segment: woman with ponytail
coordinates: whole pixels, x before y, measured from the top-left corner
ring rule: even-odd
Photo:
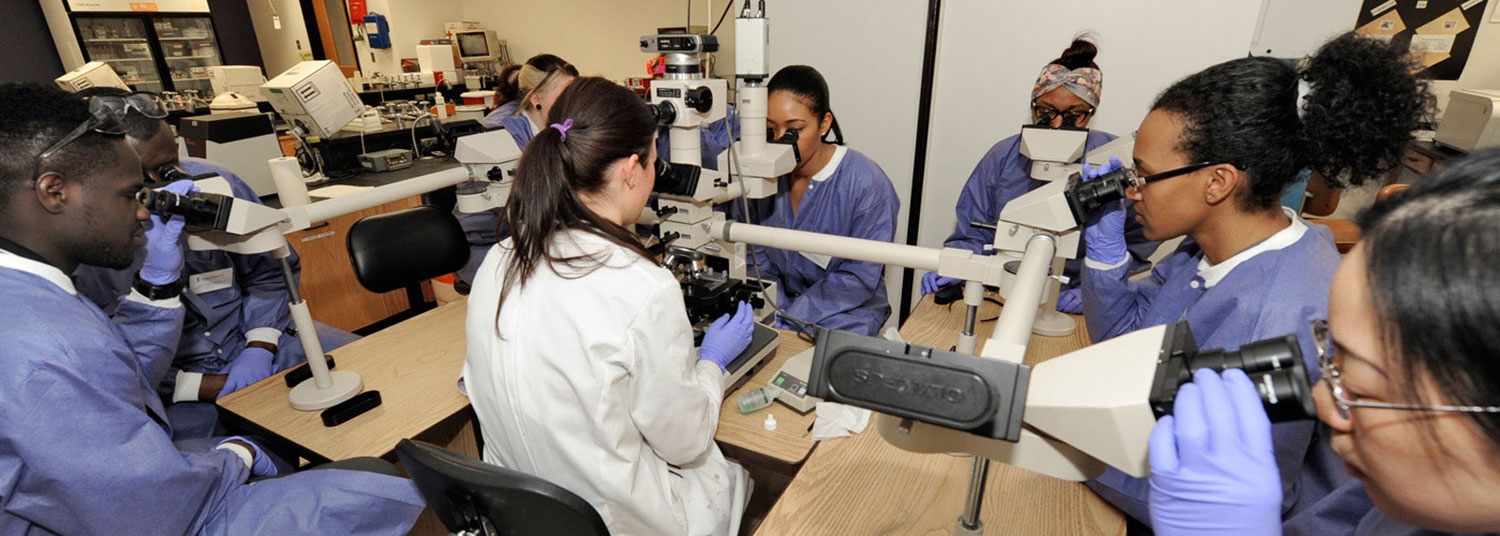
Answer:
[[[997,142],[982,158],[965,183],[956,207],[957,222],[954,232],[945,241],[944,246],[969,250],[982,255],[994,254],[984,248],[994,243],[994,231],[971,226],[971,222],[996,223],[1004,206],[1012,200],[1049,183],[1031,177],[1032,160],[1020,153],[1020,133]],[[1103,72],[1094,60],[1098,53],[1097,45],[1083,37],[1077,37],[1060,56],[1046,65],[1039,74],[1030,96],[1032,125],[1047,128],[1086,129],[1100,105],[1103,85]],[[1058,311],[1076,314],[1083,311],[1077,283],[1081,262],[1075,259],[1066,261],[1064,272],[1070,279],[1059,296],[1057,306]],[[1129,249],[1134,265],[1144,268],[1158,244],[1141,238],[1138,224],[1129,227]],[[945,286],[961,284],[960,280],[940,276],[934,271],[923,275],[921,290],[924,295]],[[1096,129],[1088,129],[1085,151],[1091,151],[1116,139],[1115,135]]]
[[[1355,184],[1378,176],[1396,164],[1407,139],[1427,121],[1432,100],[1423,83],[1412,76],[1407,56],[1383,43],[1347,34],[1325,44],[1310,59],[1295,61],[1262,57],[1242,58],[1215,65],[1171,85],[1157,99],[1138,129],[1134,151],[1133,187],[1127,191],[1147,239],[1166,240],[1186,236],[1180,247],[1158,264],[1149,278],[1129,280],[1124,208],[1116,206],[1095,215],[1084,231],[1086,255],[1082,289],[1089,332],[1095,342],[1151,326],[1186,320],[1201,348],[1228,348],[1289,333],[1306,334],[1310,321],[1328,316],[1328,289],[1340,259],[1327,228],[1309,224],[1279,204],[1279,197],[1304,168]],[[1317,523],[1338,522],[1320,514],[1317,502],[1349,477],[1326,443],[1326,431],[1310,422],[1289,422],[1270,426],[1281,488],[1277,512],[1289,520],[1299,516]],[[1089,486],[1139,521],[1147,521],[1148,482],[1111,470]],[[1318,371],[1312,339],[1300,338],[1310,370]],[[1117,168],[1116,161],[1104,169],[1084,171],[1087,177]]]
[[[541,123],[548,116],[551,107],[563,89],[579,76],[579,71],[571,64],[559,57],[551,54],[539,54],[527,60],[515,74],[514,91],[519,97],[513,106],[504,105],[487,115],[483,122],[489,128],[503,128],[512,135],[518,146],[524,148],[534,135],[541,130]]]
[[[578,75],[577,69],[561,58],[550,54],[538,54],[516,69],[502,71],[502,90],[516,96],[486,116],[481,122],[489,129],[502,128],[510,133],[519,148],[524,149],[547,118],[554,103],[560,94]],[[501,208],[473,213],[463,213],[455,209],[453,213],[460,223],[470,244],[470,259],[456,275],[456,286],[460,293],[467,293],[474,280],[474,275],[490,248],[506,235],[504,229],[499,227]]]
[[[762,225],[887,242],[893,240],[900,201],[890,180],[877,164],[860,153],[844,146],[842,133],[830,106],[828,84],[817,70],[804,64],[781,68],[768,83],[768,134],[774,139],[793,140],[798,163],[790,174],[779,179],[779,192],[773,197],[750,205],[749,221]],[[883,277],[884,265],[754,246],[754,260],[761,276],[778,282],[780,305],[791,317],[824,327],[875,336],[892,313]],[[778,320],[780,327],[794,327],[796,320]]]
[[[657,263],[630,230],[650,196],[654,181],[656,123],[650,110],[629,90],[601,78],[580,78],[562,91],[541,129],[522,154],[503,220],[512,235],[492,248],[477,273],[469,303],[465,381],[482,430],[485,461],[545,478],[589,500],[614,534],[736,534],[751,486],[745,469],[725,459],[713,440],[723,394],[724,368],[751,341],[751,310],[743,303],[737,315],[720,318],[705,334],[701,351],[694,355],[694,340],[677,279]]]

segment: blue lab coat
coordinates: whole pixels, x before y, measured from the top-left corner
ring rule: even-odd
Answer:
[[[0,310],[0,400],[0,535],[65,534],[153,535],[184,534],[405,534],[424,504],[410,481],[378,474],[329,469],[307,472],[246,484],[250,471],[241,459],[226,451],[181,450],[172,444],[172,431],[156,388],[172,363],[186,308],[128,299],[121,302],[113,319],[77,292],[62,271],[29,255],[0,251],[0,292],[12,305]]]
[[[979,254],[987,254],[983,247],[994,243],[994,231],[971,227],[970,221],[996,223],[1004,206],[1012,200],[1049,183],[1031,178],[1032,160],[1019,152],[1019,133],[995,144],[977,164],[964,186],[955,209],[957,220],[955,231],[945,240],[944,246],[969,250]],[[1127,245],[1132,261],[1131,272],[1143,270],[1159,243],[1145,239],[1140,225],[1133,220],[1133,212],[1127,215],[1126,223]],[[1068,289],[1078,285],[1083,250],[1081,241],[1078,257],[1065,262],[1064,275],[1069,276]],[[1089,130],[1085,151],[1091,151],[1116,139],[1114,135],[1097,130]]]
[[[248,343],[247,336],[259,327],[271,330],[253,333],[278,346],[273,363],[279,371],[307,361],[301,342],[295,335],[288,307],[290,296],[278,261],[269,254],[243,255],[221,251],[192,251],[187,249],[184,237],[184,280],[190,283],[182,295],[187,312],[172,369],[158,386],[166,400],[170,401],[177,382],[177,370],[209,374],[223,374]],[[133,278],[144,260],[144,249],[139,249],[133,266],[122,270],[80,265],[72,277],[79,292],[107,312],[115,312],[130,291]],[[168,408],[178,440],[216,435],[217,413],[212,403],[179,403]],[[236,198],[259,203],[259,199],[248,185],[230,171],[209,161],[195,158],[182,158],[179,165],[190,175],[217,173],[228,181]],[[327,325],[318,325],[318,334],[326,352],[359,338]],[[202,287],[206,292],[196,292],[191,282],[204,280],[210,274],[228,275],[229,283],[222,288]],[[296,274],[301,275],[295,251],[289,258]]]
[[[1288,536],[1322,536],[1336,534],[1353,534],[1361,536],[1439,536],[1453,534],[1420,528],[1392,519],[1377,508],[1369,497],[1363,482],[1356,479],[1351,479],[1317,503],[1315,507],[1285,521],[1283,525],[1283,535]]]
[[[501,128],[503,119],[512,115],[516,109],[519,101],[511,101],[501,105],[484,117],[480,122],[486,129],[492,130]]]
[[[749,201],[750,211],[749,222],[767,226],[888,242],[894,239],[899,200],[891,181],[878,165],[857,151],[840,146],[835,155],[821,171],[812,178],[796,213],[792,211],[790,197],[791,176],[780,177],[778,194],[768,199]],[[750,249],[762,277],[778,282],[779,305],[791,315],[826,328],[847,330],[866,335],[876,335],[891,313],[883,272],[884,265],[755,246]],[[731,214],[738,214],[740,204],[731,202]],[[747,270],[747,275],[756,276],[755,270]]]
[[[1147,279],[1128,281],[1124,261],[1112,267],[1087,259],[1083,277],[1084,310],[1090,336],[1097,342],[1147,327],[1187,320],[1200,349],[1237,348],[1247,343],[1290,334],[1297,335],[1313,381],[1319,371],[1309,329],[1311,321],[1327,317],[1328,291],[1340,258],[1327,227],[1308,224],[1288,211],[1292,225],[1216,266],[1209,267],[1202,251],[1190,237],[1158,264]],[[1306,510],[1349,479],[1338,457],[1327,447],[1326,434],[1314,420],[1274,424],[1272,430],[1285,493],[1282,512],[1289,518]],[[1148,482],[1111,469],[1088,486],[1133,517],[1148,524]]]

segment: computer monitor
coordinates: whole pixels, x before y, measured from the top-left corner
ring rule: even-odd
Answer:
[[[499,58],[501,45],[495,30],[478,30],[461,32],[455,34],[461,60],[466,63],[478,63],[495,61]]]

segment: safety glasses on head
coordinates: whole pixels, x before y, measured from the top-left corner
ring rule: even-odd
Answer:
[[[1398,404],[1352,400],[1343,386],[1341,366],[1336,361],[1335,346],[1332,341],[1326,320],[1319,319],[1312,322],[1311,329],[1323,380],[1328,382],[1336,407],[1342,419],[1349,419],[1351,408],[1360,407],[1415,411],[1474,413],[1500,413],[1500,407],[1488,406],[1419,405],[1413,404]]]
[[[91,102],[99,102],[113,110],[118,117],[124,118],[129,110],[134,110],[144,116],[153,119],[162,119],[168,116],[167,109],[165,103],[158,94],[151,92],[135,92],[123,95],[99,95],[91,98]]]
[[[120,116],[111,106],[98,97],[90,98],[88,103],[90,117],[56,142],[52,144],[37,155],[33,160],[32,181],[39,175],[41,162],[57,153],[74,141],[91,132],[113,136],[123,136],[126,132]]]

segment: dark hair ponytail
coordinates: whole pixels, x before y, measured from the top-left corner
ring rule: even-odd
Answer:
[[[1411,133],[1429,123],[1434,101],[1423,82],[1412,76],[1410,59],[1385,43],[1347,33],[1323,45],[1304,65],[1295,61],[1263,57],[1242,58],[1212,66],[1172,85],[1159,96],[1151,109],[1171,111],[1187,122],[1179,146],[1191,162],[1207,161],[1233,164],[1250,177],[1250,192],[1241,198],[1241,206],[1250,210],[1274,208],[1285,188],[1295,182],[1302,168],[1318,172],[1330,186],[1342,187],[1344,180],[1357,185],[1394,167]],[[1304,79],[1310,86],[1305,103],[1299,96],[1299,85]]]
[[[503,68],[498,76],[499,80],[498,82],[497,93],[502,104],[508,102],[514,102],[521,98],[518,76],[523,65],[517,64],[510,64]]]
[[[600,217],[585,205],[581,196],[601,192],[606,184],[605,174],[615,162],[635,155],[640,157],[641,165],[648,165],[656,124],[652,113],[632,91],[602,78],[578,78],[560,94],[547,119],[548,124],[527,145],[517,165],[514,184],[501,219],[500,228],[509,230],[514,253],[511,264],[507,266],[499,302],[501,307],[510,290],[528,280],[543,262],[556,272],[558,263],[586,273],[605,260],[588,254],[569,257],[556,256],[550,247],[555,233],[571,230],[583,231],[601,237],[645,258],[651,257],[636,235],[623,227]],[[562,131],[550,124],[562,124],[571,121],[565,140]]]
[[[1500,260],[1500,150],[1485,150],[1457,160],[1443,171],[1386,202],[1378,203],[1359,217],[1369,290],[1394,387],[1414,403],[1484,406],[1500,406],[1500,286],[1492,266]],[[1500,445],[1500,413],[1469,414],[1492,444]],[[1425,400],[1419,387],[1428,379],[1445,400]]]
[[[1100,69],[1094,61],[1098,53],[1097,46],[1085,36],[1080,36],[1075,38],[1067,49],[1056,59],[1052,60],[1049,64],[1056,64],[1071,70],[1086,67]]]
[[[830,93],[826,80],[815,68],[805,65],[793,65],[782,68],[774,74],[767,86],[768,95],[784,91],[808,101],[809,107],[813,113],[820,120],[826,114],[833,116],[830,133],[836,138],[831,142],[825,134],[820,140],[826,143],[844,145],[844,139],[836,115],[832,115],[829,102]]]

